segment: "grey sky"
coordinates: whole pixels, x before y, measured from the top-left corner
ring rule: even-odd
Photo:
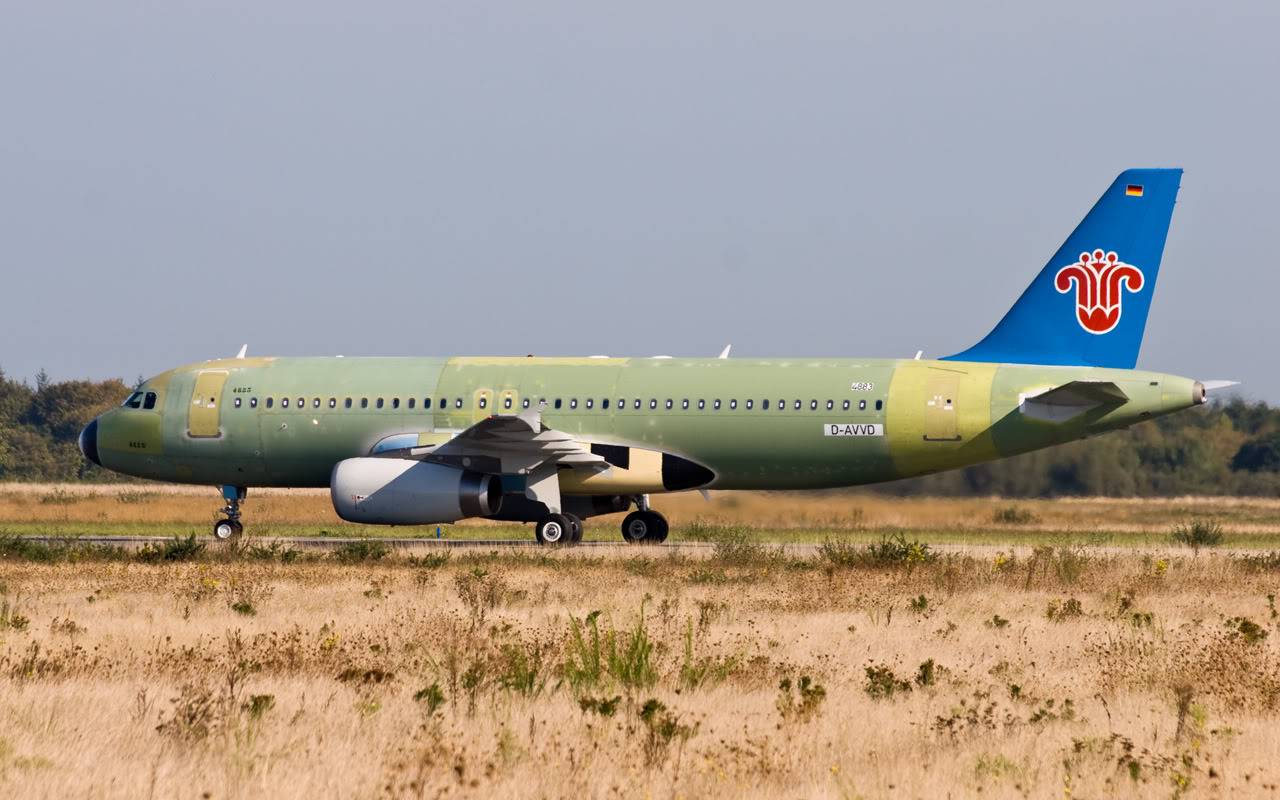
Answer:
[[[235,351],[245,341],[254,354],[510,354],[713,355],[731,341],[736,355],[941,356],[967,347],[990,329],[1121,168],[1182,165],[1186,172],[1139,366],[1198,377],[1244,379],[1246,395],[1280,402],[1280,380],[1272,356],[1280,329],[1274,231],[1280,206],[1280,5],[1273,3],[1114,2],[1030,3],[636,3],[290,3],[6,3],[0,35],[0,365],[13,376],[132,377]]]

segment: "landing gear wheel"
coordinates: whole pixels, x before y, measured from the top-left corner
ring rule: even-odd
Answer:
[[[563,514],[570,522],[572,533],[572,543],[576,544],[581,542],[584,528],[582,519],[574,514]]]
[[[668,524],[664,517],[657,512],[649,510],[633,512],[626,517],[621,526],[623,537],[628,543],[660,543],[666,540],[669,530]]]
[[[544,545],[551,545],[570,544],[573,540],[573,527],[568,517],[561,514],[551,514],[537,524],[535,531],[537,541]]]
[[[243,526],[238,520],[226,519],[222,519],[215,523],[213,527],[213,535],[216,540],[225,542],[233,540],[239,537],[243,530]]]

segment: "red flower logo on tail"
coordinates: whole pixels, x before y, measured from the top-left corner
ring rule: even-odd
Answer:
[[[1059,270],[1055,277],[1055,287],[1059,293],[1068,293],[1075,283],[1077,320],[1083,329],[1092,334],[1105,334],[1114,329],[1121,318],[1122,286],[1130,292],[1138,292],[1143,287],[1144,279],[1141,269],[1120,261],[1114,251],[1097,250],[1081,253],[1078,261]]]

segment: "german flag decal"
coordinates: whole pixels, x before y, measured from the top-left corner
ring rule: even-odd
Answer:
[[[1140,197],[1143,196],[1143,185],[1138,185],[1130,184],[1126,186],[1126,196]]]

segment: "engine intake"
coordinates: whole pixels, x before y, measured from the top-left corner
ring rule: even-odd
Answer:
[[[335,510],[343,520],[371,524],[406,525],[448,523],[469,517],[492,516],[500,511],[502,498],[501,481],[495,476],[412,459],[362,457],[343,460],[334,467],[331,477],[331,497]]]

